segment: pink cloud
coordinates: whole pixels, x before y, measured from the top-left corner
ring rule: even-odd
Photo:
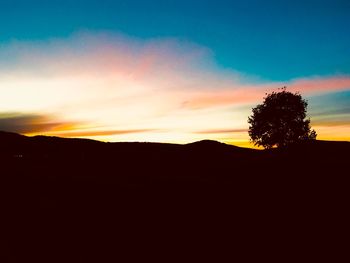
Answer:
[[[288,85],[288,89],[292,91],[298,91],[302,93],[313,94],[311,93],[328,92],[347,90],[350,89],[350,77],[348,76],[335,76],[337,77],[321,78],[317,78],[301,79],[293,81]]]
[[[179,71],[185,72],[189,69],[193,70],[201,65],[208,64],[208,58],[210,51],[203,47],[186,42],[180,42],[172,38],[164,39],[143,40],[116,34],[102,33],[80,32],[66,39],[54,39],[46,41],[22,42],[16,41],[2,46],[0,53],[0,58],[5,57],[8,59],[0,61],[0,72],[16,70],[16,73],[20,72],[32,74],[48,75],[59,75],[63,74],[67,75],[88,74],[105,76],[112,74],[123,74],[132,76],[136,78],[142,77],[152,74]]]
[[[211,92],[200,92],[192,94],[184,104],[185,107],[196,108],[231,105],[257,103],[262,100],[266,93],[269,93],[278,89],[284,86],[287,86],[287,90],[294,92],[299,92],[303,95],[311,96],[316,94],[340,91],[346,90],[350,90],[350,76],[335,76],[337,77],[322,78],[298,79],[284,83],[276,83],[256,85],[242,85],[233,83],[232,88],[224,87],[226,88],[220,88],[212,87]]]

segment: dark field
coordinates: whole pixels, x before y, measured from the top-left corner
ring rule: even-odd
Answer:
[[[283,262],[287,259],[300,259],[302,253],[304,259],[309,261],[318,256],[335,260],[338,254],[331,247],[342,250],[347,244],[339,241],[346,236],[343,226],[348,223],[346,217],[349,207],[349,160],[350,142],[312,141],[292,146],[286,149],[264,151],[240,148],[211,141],[203,141],[185,145],[146,143],[105,143],[87,140],[44,137],[29,137],[8,133],[0,133],[0,154],[1,168],[0,187],[2,227],[0,236],[1,262],[107,262],[130,261],[197,261],[202,257],[215,262],[221,262],[220,256],[239,261],[251,262],[252,258],[261,259],[268,257]]]

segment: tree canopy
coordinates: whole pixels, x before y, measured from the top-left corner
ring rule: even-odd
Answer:
[[[308,119],[306,113],[308,104],[299,93],[293,93],[286,90],[286,87],[266,95],[263,102],[252,109],[252,115],[248,119],[248,123],[250,124],[248,132],[252,142],[256,145],[266,148],[279,147],[283,147],[301,140],[311,140],[316,139],[317,133],[310,128],[310,119]]]

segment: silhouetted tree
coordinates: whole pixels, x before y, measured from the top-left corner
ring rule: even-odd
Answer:
[[[250,126],[248,131],[252,141],[255,145],[262,146],[265,148],[282,147],[301,140],[316,139],[317,135],[315,131],[310,129],[310,119],[306,119],[307,103],[299,93],[292,93],[286,90],[285,86],[277,92],[266,94],[263,103],[258,105],[252,109],[253,115],[247,118]]]

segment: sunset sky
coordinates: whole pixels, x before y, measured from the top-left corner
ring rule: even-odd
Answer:
[[[204,139],[211,139],[246,147],[254,147],[249,142],[247,117],[251,114],[251,108],[262,101],[265,94],[286,85],[288,91],[299,91],[309,102],[308,111],[312,127],[318,132],[318,139],[331,140],[350,140],[350,1],[332,0],[275,1],[173,0],[131,0],[127,1],[97,0],[69,0],[31,1],[1,0],[0,6],[0,129],[28,135],[48,135],[89,138],[107,141],[148,141],[186,143]]]

